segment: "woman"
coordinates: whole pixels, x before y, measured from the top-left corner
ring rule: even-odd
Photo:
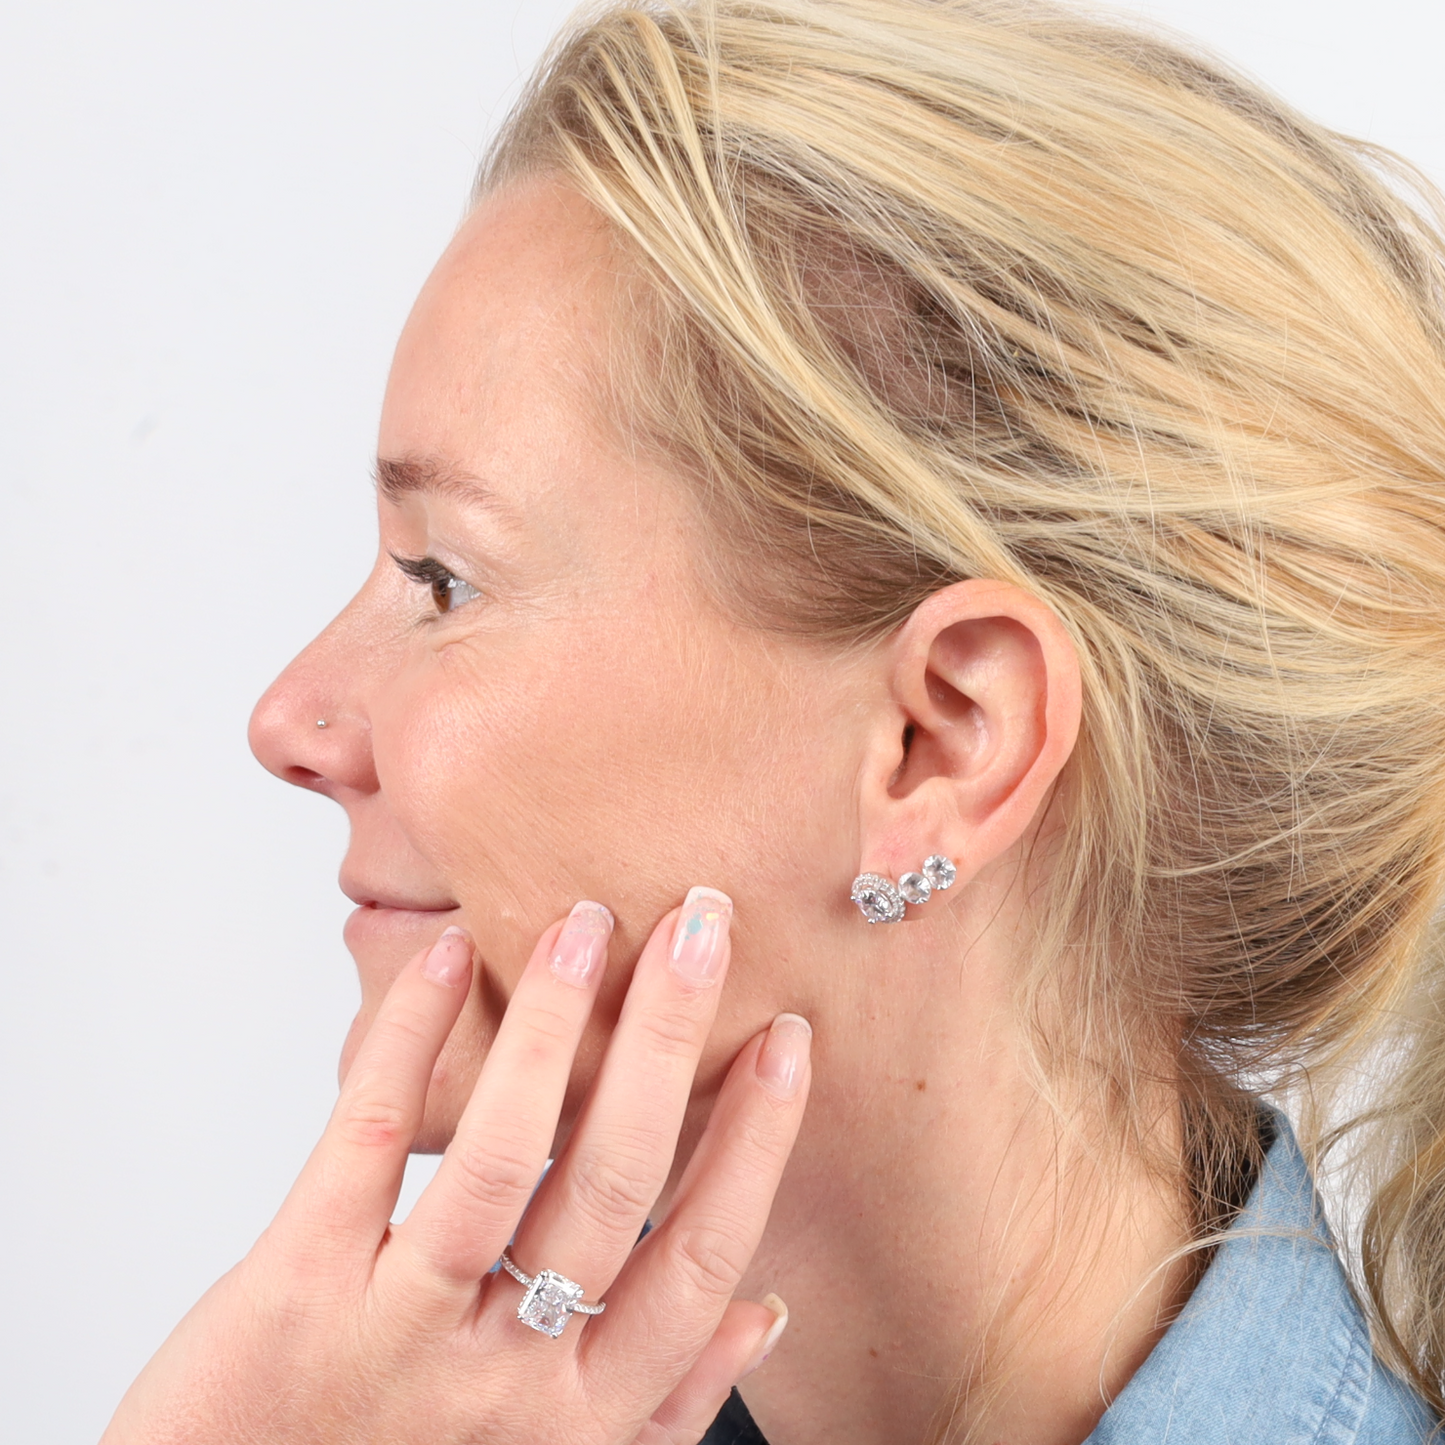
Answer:
[[[353,826],[343,877],[363,995],[330,1128],[267,1235],[186,1319],[124,1400],[106,1441],[696,1442],[1420,1440],[1433,1430],[1445,1359],[1438,1244],[1445,1217],[1440,1031],[1429,930],[1444,870],[1445,365],[1440,237],[1363,152],[1177,48],[1029,0],[671,0],[585,17],[559,44],[495,146],[471,213],[419,298],[400,343],[380,425],[378,565],[355,600],[270,689],[253,718],[253,748],[275,774],[341,802]],[[1349,1078],[1387,1042],[1396,1090],[1374,1108],[1361,1300],[1332,1251],[1294,1134],[1250,1086]],[[407,1150],[446,1150],[436,1177],[403,1225],[388,1227]]]

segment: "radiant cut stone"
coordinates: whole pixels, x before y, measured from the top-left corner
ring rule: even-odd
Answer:
[[[550,1270],[542,1270],[533,1279],[518,1308],[518,1319],[533,1328],[554,1338],[561,1335],[576,1304],[583,1296],[582,1286]]]
[[[876,874],[866,873],[855,878],[850,896],[870,924],[899,922],[904,916],[904,900],[890,880]]]
[[[898,883],[898,891],[908,904],[921,905],[927,902],[933,890],[931,882],[922,874],[917,872],[909,872],[902,875]]]
[[[941,891],[948,889],[957,878],[957,868],[951,860],[941,855],[932,855],[923,863],[921,871],[933,889]]]

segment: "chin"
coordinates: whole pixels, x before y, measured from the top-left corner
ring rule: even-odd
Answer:
[[[409,1153],[441,1154],[452,1138],[478,1076],[493,1032],[475,1011],[475,997],[467,1005],[438,1057],[428,1084],[422,1123]],[[350,1024],[339,1058],[337,1079],[343,1084],[373,1023],[385,986],[375,992],[364,983],[364,1002]]]
[[[340,1053],[337,1075],[339,1086],[343,1086],[352,1064],[371,1023],[372,1013],[364,1007],[354,1017],[350,1025]]]
[[[362,990],[363,1003],[351,1024],[341,1052],[338,1069],[338,1080],[343,1082],[386,993],[409,959],[435,941],[448,926],[458,921],[460,910],[409,910],[362,905],[353,910],[343,929],[343,939],[355,965]]]

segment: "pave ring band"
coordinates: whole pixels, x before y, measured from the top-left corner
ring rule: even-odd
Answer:
[[[549,1270],[541,1270],[534,1276],[524,1273],[511,1258],[508,1250],[504,1250],[499,1262],[502,1268],[527,1290],[516,1312],[518,1319],[528,1326],[553,1338],[560,1336],[572,1314],[599,1315],[605,1310],[605,1302],[583,1303],[583,1287],[564,1276]]]

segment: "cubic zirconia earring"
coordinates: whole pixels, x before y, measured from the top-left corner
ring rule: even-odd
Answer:
[[[957,869],[953,861],[942,855],[931,855],[923,864],[920,871],[904,873],[896,885],[877,873],[862,873],[854,880],[850,896],[869,923],[895,923],[903,920],[906,904],[920,906],[928,901],[933,893],[947,890],[956,881]]]
[[[854,880],[850,896],[870,924],[900,922],[904,916],[904,901],[897,888],[886,877],[873,873],[862,873]]]
[[[898,883],[898,890],[907,904],[922,905],[928,901],[933,891],[933,886],[925,875],[919,872],[909,872],[902,875]]]
[[[953,861],[943,855],[931,855],[922,866],[922,873],[934,891],[945,891],[952,886],[957,877],[957,868]]]

